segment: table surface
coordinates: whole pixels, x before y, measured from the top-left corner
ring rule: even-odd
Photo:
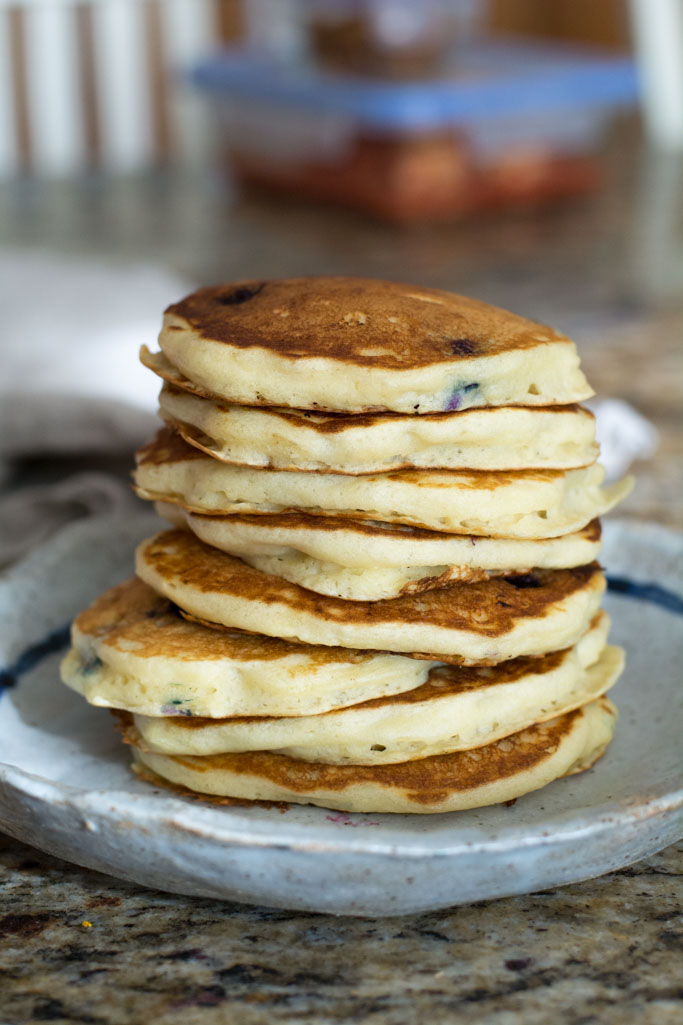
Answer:
[[[595,880],[527,896],[492,901],[446,911],[382,920],[348,919],[191,899],[149,891],[65,863],[0,837],[0,967],[0,1021],[14,1024],[47,1020],[89,1023],[183,1025],[358,1022],[370,1025],[399,1025],[482,1022],[498,1025],[621,1025],[626,1022],[677,1025],[680,1021],[680,935],[676,927],[677,891],[680,902],[680,848],[673,847],[623,871]]]
[[[682,1011],[675,917],[680,908],[681,847],[674,847],[619,873],[547,892],[399,919],[349,920],[186,898],[147,891],[68,865],[0,835],[0,1025],[38,1021],[232,1023],[363,1021],[373,1023],[486,1021],[502,1025],[679,1022]],[[607,152],[607,187],[597,196],[553,209],[507,213],[461,224],[398,230],[347,213],[255,200],[229,201],[218,180],[205,172],[158,175],[112,182],[22,183],[0,188],[0,238],[3,244],[164,262],[197,282],[312,273],[351,273],[406,280],[468,293],[562,328],[577,339],[588,378],[599,394],[626,398],[660,429],[660,445],[653,460],[636,468],[639,484],[619,513],[681,527],[683,446],[681,424],[683,309],[683,160],[642,151],[628,132],[619,133]]]

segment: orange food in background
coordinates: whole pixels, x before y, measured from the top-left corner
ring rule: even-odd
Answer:
[[[277,164],[233,149],[230,153],[232,169],[242,183],[307,200],[329,202],[359,210],[387,220],[404,223],[441,218],[456,218],[465,214],[512,204],[528,205],[590,192],[599,185],[601,178],[600,161],[588,155],[561,155],[539,149],[503,153],[484,163],[477,162],[464,139],[450,133],[416,138],[357,136],[345,156],[333,162],[309,160],[294,164]]]

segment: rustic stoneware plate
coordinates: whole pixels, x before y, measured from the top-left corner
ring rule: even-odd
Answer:
[[[607,524],[604,560],[612,582],[606,603],[614,621],[612,639],[628,648],[627,671],[612,693],[621,713],[616,738],[604,759],[588,773],[560,781],[509,806],[437,816],[350,815],[312,808],[215,807],[154,789],[131,776],[127,755],[106,712],[92,708],[58,681],[58,663],[67,643],[69,620],[101,590],[131,573],[133,544],[157,528],[151,514],[130,520],[97,519],[72,525],[0,580],[0,784],[0,828],[17,838],[79,864],[152,887],[180,893],[348,915],[393,915],[542,889],[594,876],[633,862],[675,840],[682,831],[681,684],[683,645],[683,539],[657,526],[622,522]]]

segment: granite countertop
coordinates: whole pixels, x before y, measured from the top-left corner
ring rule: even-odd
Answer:
[[[62,862],[0,835],[0,1025],[45,1021],[109,1023],[165,1022],[248,1025],[275,1022],[431,1023],[473,1021],[506,1025],[679,1022],[683,1013],[676,913],[680,911],[681,846],[675,846],[621,872],[556,890],[429,914],[385,920],[348,919],[235,905],[150,892]],[[162,260],[196,281],[316,272],[366,274],[456,289],[556,324],[578,338],[588,378],[599,393],[626,398],[656,424],[662,439],[653,461],[637,468],[638,486],[619,513],[681,527],[683,448],[679,406],[683,387],[682,235],[673,191],[664,210],[662,188],[683,175],[683,161],[647,156],[622,137],[611,151],[610,188],[596,198],[535,215],[509,214],[469,224],[399,231],[341,213],[249,201],[227,211],[217,192],[196,179],[138,180],[109,184],[24,186],[0,194],[0,232],[8,244]]]
[[[680,1021],[680,928],[680,845],[631,867],[598,879],[534,895],[503,899],[445,911],[384,920],[350,919],[237,905],[147,891],[68,864],[0,837],[0,1020],[4,1023],[55,1021],[117,1025],[136,1022],[259,1025],[274,1022],[360,1022],[379,1025],[478,1021],[501,1025],[539,1025],[543,1023],[619,1025],[672,1025]]]

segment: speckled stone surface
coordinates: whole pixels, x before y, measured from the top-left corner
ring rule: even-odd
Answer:
[[[185,1025],[356,1022],[382,1025],[484,1022],[499,1025],[577,1025],[637,1023],[673,1025],[683,1018],[683,980],[681,976],[681,846],[675,846],[635,866],[599,879],[539,894],[478,904],[449,911],[386,920],[346,919],[185,898],[140,889],[50,858],[14,841],[0,838],[0,1022],[15,1025],[42,1021],[84,1023],[181,1023]]]

